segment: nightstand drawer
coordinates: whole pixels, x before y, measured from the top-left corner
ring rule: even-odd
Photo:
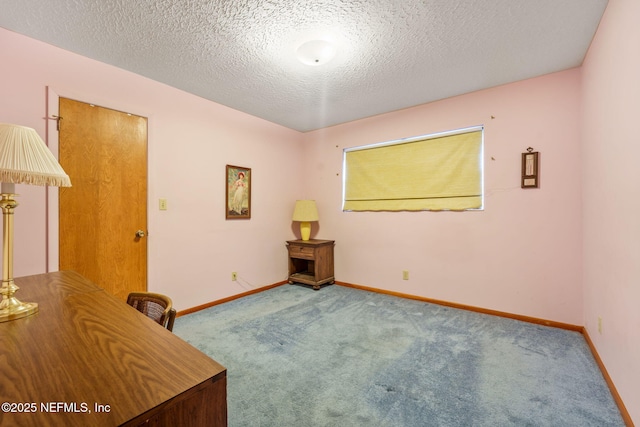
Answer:
[[[289,245],[289,251],[290,257],[296,258],[309,259],[314,259],[314,253],[315,249],[312,247],[299,246],[293,245]]]

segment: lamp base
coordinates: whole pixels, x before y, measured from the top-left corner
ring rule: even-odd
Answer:
[[[18,306],[5,309],[0,309],[0,323],[27,317],[34,314],[38,312],[38,303],[23,303],[16,300],[18,302]]]
[[[2,182],[0,198],[0,209],[2,210],[3,224],[3,252],[2,256],[3,262],[2,280],[0,290],[2,298],[0,302],[0,323],[22,318],[35,314],[38,310],[38,305],[35,303],[23,303],[13,296],[19,288],[15,284],[13,280],[13,222],[14,210],[18,205],[14,198],[14,189],[15,185],[12,183]]]
[[[306,241],[308,241],[310,237],[311,229],[311,223],[309,222],[302,221],[300,224],[301,240]]]
[[[0,323],[27,317],[38,312],[38,303],[25,303],[21,302],[13,296],[18,287],[11,283],[0,288],[0,292],[2,295],[2,300],[0,303]]]

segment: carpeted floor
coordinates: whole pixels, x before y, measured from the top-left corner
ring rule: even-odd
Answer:
[[[174,333],[227,367],[229,427],[399,426],[577,426],[625,426],[622,418],[582,335],[578,333],[333,285],[314,291],[304,286],[285,285],[176,319]]]

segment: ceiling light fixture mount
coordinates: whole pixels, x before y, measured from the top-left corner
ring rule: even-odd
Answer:
[[[298,59],[304,64],[312,66],[317,66],[325,64],[335,57],[336,51],[335,45],[328,41],[324,40],[311,40],[301,44],[297,49],[296,52]]]

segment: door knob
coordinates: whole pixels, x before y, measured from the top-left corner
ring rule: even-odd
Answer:
[[[142,230],[137,230],[135,234],[136,234],[136,237],[140,238],[145,237],[145,232]]]

